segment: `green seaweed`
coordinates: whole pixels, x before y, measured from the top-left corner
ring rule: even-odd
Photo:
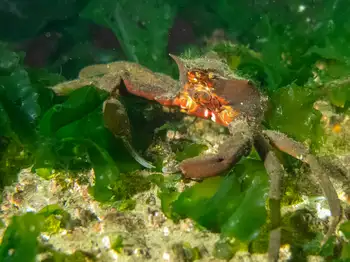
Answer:
[[[93,0],[86,6],[80,14],[82,17],[90,19],[96,23],[110,28],[119,39],[124,52],[129,60],[143,64],[154,70],[165,70],[169,68],[165,50],[166,51],[168,31],[172,24],[176,11],[176,5],[168,1],[163,0],[159,1],[152,0],[148,1],[139,0],[132,5],[126,0],[115,2],[106,0],[102,1],[97,0]]]
[[[5,72],[10,72],[14,70],[18,65],[20,63],[21,59],[20,55],[13,51],[8,49],[5,43],[0,43],[0,55],[1,59],[0,64],[0,70],[2,73]]]
[[[113,240],[112,249],[114,250],[118,253],[121,254],[123,250],[124,245],[123,244],[123,240],[122,236],[118,235],[114,241]]]
[[[215,177],[206,179],[201,183],[197,184],[181,193],[177,199],[172,204],[173,211],[183,217],[190,217],[202,226],[214,231],[219,232],[228,237],[234,237],[243,241],[250,241],[257,237],[261,226],[265,223],[267,214],[265,206],[268,187],[268,178],[264,168],[260,161],[246,159],[236,166],[230,174],[224,177]]]
[[[272,105],[267,115],[267,121],[270,128],[273,129],[278,130],[291,136],[298,141],[307,141],[315,146],[319,146],[322,141],[323,129],[320,123],[321,117],[321,113],[312,107],[318,96],[314,90],[308,88],[292,85],[292,86],[280,89],[272,94]]]
[[[34,153],[38,136],[36,127],[41,117],[44,110],[52,105],[53,101],[53,93],[42,83],[48,75],[46,71],[37,71],[34,75],[34,71],[26,70],[22,62],[22,55],[12,51],[8,45],[0,43],[0,51],[2,55],[0,67],[0,156],[1,188],[15,180],[19,171],[32,165],[34,158]],[[52,78],[51,83],[55,84],[63,78],[57,79]],[[34,79],[43,79],[41,82]]]
[[[164,176],[160,174],[154,174],[150,175],[149,180],[159,188],[158,194],[157,194],[159,198],[161,201],[161,207],[162,211],[165,215],[166,216],[176,222],[180,219],[179,215],[173,210],[173,206],[172,203],[177,199],[180,194],[177,190],[176,185],[176,183],[180,181],[182,177],[178,175],[174,175]]]
[[[119,178],[114,180],[115,181],[111,184],[111,188],[115,200],[124,200],[129,199],[135,194],[149,190],[151,187],[151,183],[149,179],[148,178],[138,174],[137,172],[133,172],[129,173],[120,173]]]
[[[92,194],[96,200],[101,201],[105,201],[110,200],[113,195],[113,193],[110,187],[116,180],[120,179],[119,171],[116,165],[113,160],[106,151],[101,148],[96,144],[90,141],[91,146],[87,149],[90,161],[94,170],[95,176],[95,183],[92,189]]]
[[[318,233],[314,239],[308,243],[304,244],[303,251],[309,254],[315,255],[319,255],[323,257],[330,257],[334,256],[335,252],[336,242],[336,238],[333,236],[328,239],[327,242],[322,245],[323,237],[322,233]]]
[[[4,234],[0,248],[0,255],[1,261],[15,262],[26,261],[30,262],[32,261],[34,262],[38,251],[38,244],[37,239],[41,231],[43,225],[43,221],[40,217],[33,213],[27,213],[22,216],[16,216],[12,217],[11,224],[7,228]]]
[[[31,84],[28,73],[22,67],[16,67],[14,70],[7,74],[2,74],[0,78],[1,83],[0,90],[0,100],[1,124],[0,128],[1,132],[0,135],[5,136],[18,136],[23,142],[28,143],[32,142],[35,138],[35,125],[40,113],[40,107],[38,103],[38,97],[39,95],[37,91]]]
[[[342,248],[340,257],[340,261],[348,261],[350,258],[350,221],[346,221],[340,225],[339,229],[344,235],[347,241],[344,241],[342,244]]]
[[[345,222],[341,224],[339,229],[344,235],[346,239],[350,240],[350,221],[346,221],[348,222]]]
[[[91,255],[78,250],[69,255],[56,251],[50,247],[43,246],[38,240],[39,235],[43,232],[54,234],[58,232],[64,221],[57,216],[61,214],[61,218],[67,218],[67,213],[57,205],[51,205],[47,206],[37,213],[33,213],[29,212],[21,216],[13,216],[10,224],[7,228],[3,236],[2,242],[0,246],[0,260],[10,262],[29,261],[27,262],[36,261],[36,256],[41,253],[44,253],[53,259],[48,261],[64,262],[75,261],[94,261],[94,259]]]
[[[95,108],[99,107],[107,96],[106,94],[100,94],[99,90],[93,87],[87,87],[79,89],[72,93],[64,103],[56,105],[51,108],[45,114],[40,122],[39,126],[40,134],[43,136],[47,136],[49,137],[56,133],[59,129],[69,124],[75,123],[75,121],[80,120],[88,114],[92,112]],[[76,128],[80,126],[74,128],[69,128],[76,132]],[[67,136],[65,133],[63,136]],[[76,133],[73,135],[77,135]]]

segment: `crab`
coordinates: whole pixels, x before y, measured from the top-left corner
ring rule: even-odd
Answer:
[[[109,92],[111,96],[104,102],[103,111],[105,126],[115,135],[122,135],[128,133],[121,127],[130,125],[124,106],[117,98],[121,95],[120,88],[123,84],[129,93],[146,99],[155,101],[167,107],[176,107],[186,114],[210,120],[229,129],[230,137],[220,146],[217,154],[203,155],[181,161],[178,167],[185,178],[200,179],[219,175],[233,167],[241,158],[248,155],[254,146],[264,164],[270,179],[269,200],[269,206],[271,214],[271,227],[268,254],[269,261],[278,261],[279,255],[281,232],[281,215],[280,210],[282,178],[285,172],[273,149],[280,150],[309,165],[311,170],[316,176],[330,207],[331,215],[328,229],[323,244],[334,233],[342,215],[342,211],[339,198],[323,166],[304,144],[296,141],[284,134],[273,130],[265,130],[261,124],[268,104],[268,100],[251,81],[240,77],[230,70],[227,64],[216,56],[210,54],[196,59],[185,59],[174,55],[170,55],[177,65],[179,70],[179,80],[175,80],[167,75],[154,72],[137,63],[121,61],[111,63],[88,66],[80,71],[78,79],[61,83],[51,88],[59,95],[65,95],[74,90],[81,87],[91,85]],[[151,168],[152,164],[143,162],[144,166]]]

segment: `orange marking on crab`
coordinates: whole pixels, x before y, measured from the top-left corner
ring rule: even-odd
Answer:
[[[182,90],[173,102],[173,105],[179,106],[184,113],[211,120],[221,125],[226,126],[236,118],[240,113],[234,110],[233,110],[228,101],[214,93],[215,89],[213,83],[214,75],[210,72],[208,72],[197,70],[187,72],[187,83],[184,85]]]

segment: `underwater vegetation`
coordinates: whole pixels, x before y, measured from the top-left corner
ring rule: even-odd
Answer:
[[[308,166],[280,152],[275,153],[285,169],[281,190],[281,247],[289,252],[291,261],[306,261],[306,256],[318,256],[330,261],[350,261],[349,185],[350,133],[350,46],[350,7],[346,1],[286,1],[279,3],[271,1],[189,1],[151,0],[117,1],[81,0],[68,2],[35,0],[33,5],[17,0],[0,3],[0,22],[9,26],[0,30],[0,175],[2,234],[0,249],[0,261],[58,261],[104,261],[93,248],[77,248],[68,254],[60,244],[47,241],[73,232],[80,227],[98,231],[92,224],[105,219],[126,227],[124,234],[111,234],[109,248],[116,255],[134,256],[126,231],[141,235],[143,222],[131,220],[130,216],[146,203],[157,202],[165,218],[178,225],[190,220],[194,230],[216,236],[212,249],[205,252],[193,242],[179,239],[172,247],[175,260],[190,261],[212,257],[228,261],[241,251],[257,254],[268,253],[269,233],[276,226],[268,196],[271,182],[258,152],[253,149],[233,167],[217,176],[194,182],[182,176],[174,165],[207,152],[215,152],[215,147],[228,137],[228,131],[209,121],[187,116],[179,111],[145,99],[126,83],[119,91],[120,100],[111,99],[110,92],[129,71],[113,62],[129,61],[167,76],[163,83],[174,84],[181,74],[175,62],[168,56],[169,52],[187,60],[213,54],[238,75],[251,81],[270,101],[262,124],[263,128],[277,130],[309,147],[312,153],[318,156],[334,180],[337,193],[341,198],[342,216],[335,233],[322,243],[328,228],[329,215],[321,219],[320,209],[327,206]],[[55,185],[56,202],[25,205],[27,198],[48,185]],[[140,250],[139,259],[156,261],[149,245]],[[82,193],[84,201],[75,203],[75,208],[86,208],[83,215],[70,206],[72,196]],[[158,91],[152,91],[152,100],[163,94],[167,86],[159,85]],[[157,200],[139,200],[142,194],[154,196]],[[117,111],[116,117],[104,114],[109,109]],[[132,80],[139,81],[136,68]],[[62,93],[52,87],[62,87]]]

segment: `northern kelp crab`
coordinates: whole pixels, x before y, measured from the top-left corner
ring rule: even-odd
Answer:
[[[281,180],[284,170],[271,147],[274,147],[292,156],[309,165],[311,170],[318,178],[319,183],[328,201],[332,215],[329,227],[325,239],[334,233],[342,214],[340,203],[336,192],[325,170],[316,157],[311,154],[306,146],[277,131],[269,130],[264,130],[261,124],[267,104],[267,98],[263,96],[251,81],[236,76],[223,61],[214,56],[210,55],[195,59],[184,59],[171,55],[178,66],[180,79],[177,81],[166,75],[159,73],[155,73],[137,63],[121,62],[88,66],[80,71],[78,79],[62,83],[51,88],[58,94],[63,95],[83,86],[92,85],[107,91],[111,94],[109,99],[105,101],[103,109],[105,125],[116,135],[128,133],[122,128],[129,125],[127,115],[123,105],[117,98],[121,95],[120,88],[124,84],[129,93],[151,100],[156,101],[164,106],[177,107],[184,113],[206,119],[210,119],[220,125],[227,127],[231,135],[222,145],[216,155],[204,155],[184,160],[178,166],[185,177],[198,179],[218,175],[227,170],[238,162],[243,156],[247,156],[254,146],[265,166],[270,178],[269,203],[272,229],[270,234],[269,253],[269,260],[278,261],[281,234],[280,223]],[[152,165],[145,164],[146,168]]]

